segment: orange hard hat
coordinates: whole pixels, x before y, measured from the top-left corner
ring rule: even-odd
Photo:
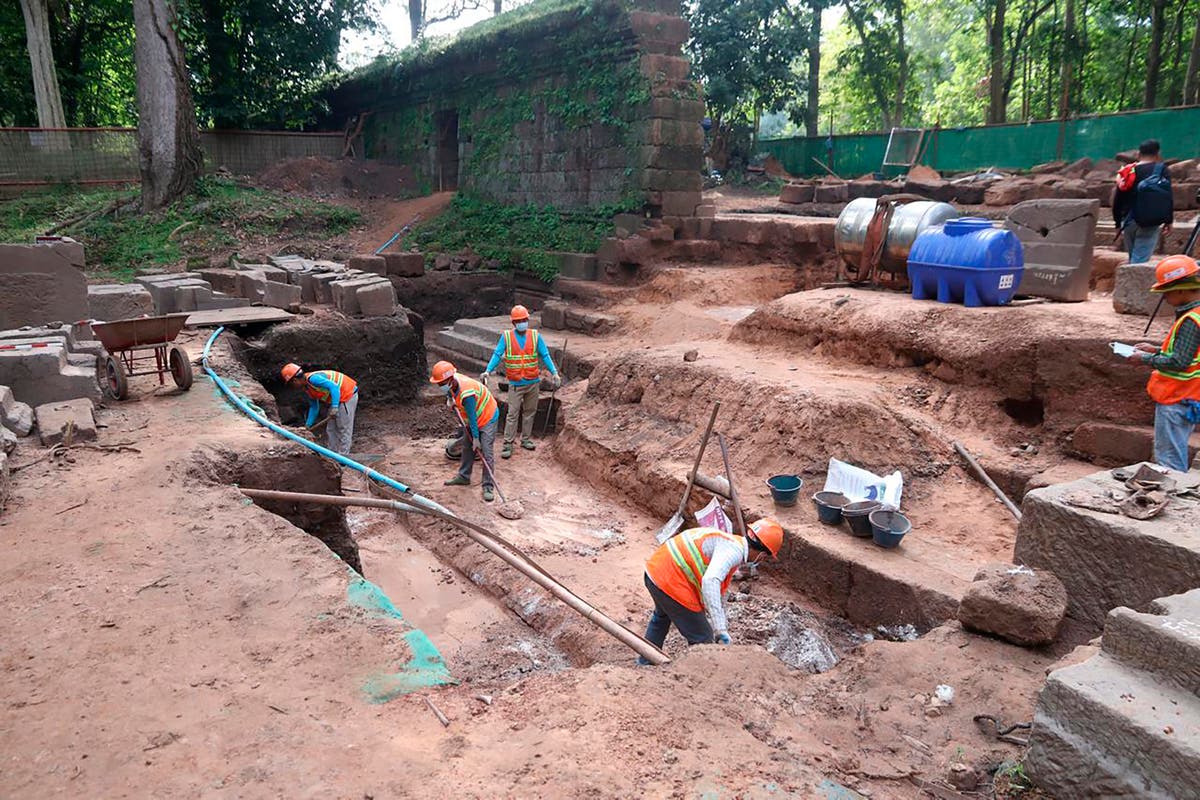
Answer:
[[[1191,285],[1172,287],[1172,285],[1190,278],[1196,278],[1200,271],[1200,267],[1194,259],[1186,255],[1178,254],[1166,257],[1159,262],[1156,267],[1156,283],[1152,286],[1151,291],[1158,293],[1170,291],[1174,288],[1197,288]]]
[[[434,365],[430,379],[430,383],[439,384],[448,380],[456,374],[456,369],[452,363],[447,361],[439,361]]]
[[[770,552],[773,558],[777,558],[782,545],[784,532],[779,523],[769,518],[763,518],[756,521],[749,526],[750,530],[754,537],[760,543]]]
[[[530,315],[528,310],[525,306],[517,304],[513,307],[510,313],[510,318],[512,322],[515,322],[529,319]]]
[[[289,382],[303,371],[300,366],[294,363],[288,363],[282,367],[281,374],[284,382]]]

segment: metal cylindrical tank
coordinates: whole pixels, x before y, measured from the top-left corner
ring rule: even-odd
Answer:
[[[896,206],[888,230],[881,266],[885,271],[894,273],[906,271],[908,254],[912,244],[921,232],[959,216],[959,212],[950,204],[936,201],[917,201]],[[839,216],[835,228],[835,250],[849,266],[859,265],[868,226],[874,215],[877,201],[873,198],[859,198],[848,203]]]

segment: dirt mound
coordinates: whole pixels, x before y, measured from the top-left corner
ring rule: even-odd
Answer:
[[[385,164],[380,162],[310,156],[310,157],[281,161],[261,172],[256,178],[256,183],[264,188],[293,192],[302,192],[325,198],[347,198],[402,197],[414,190],[415,182],[412,169],[407,166]]]

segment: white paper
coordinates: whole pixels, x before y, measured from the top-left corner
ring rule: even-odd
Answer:
[[[901,473],[897,470],[885,477],[881,477],[859,467],[831,458],[823,491],[840,492],[852,501],[877,500],[886,508],[898,510],[900,506],[903,484]]]
[[[1138,351],[1132,346],[1117,342],[1111,342],[1110,346],[1113,352],[1118,356],[1126,358]]]

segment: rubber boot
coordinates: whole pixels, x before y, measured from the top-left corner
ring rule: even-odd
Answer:
[[[470,481],[464,478],[459,475],[455,475],[454,477],[444,482],[444,486],[463,486],[470,485]]]
[[[533,451],[536,449],[536,445],[532,439],[526,438],[521,441],[522,448],[526,450]]]
[[[504,442],[501,452],[501,458],[506,459],[512,458],[513,450],[513,442]]]
[[[484,502],[492,502],[494,499],[494,495],[492,487],[488,486],[484,486],[482,490],[482,494]]]

